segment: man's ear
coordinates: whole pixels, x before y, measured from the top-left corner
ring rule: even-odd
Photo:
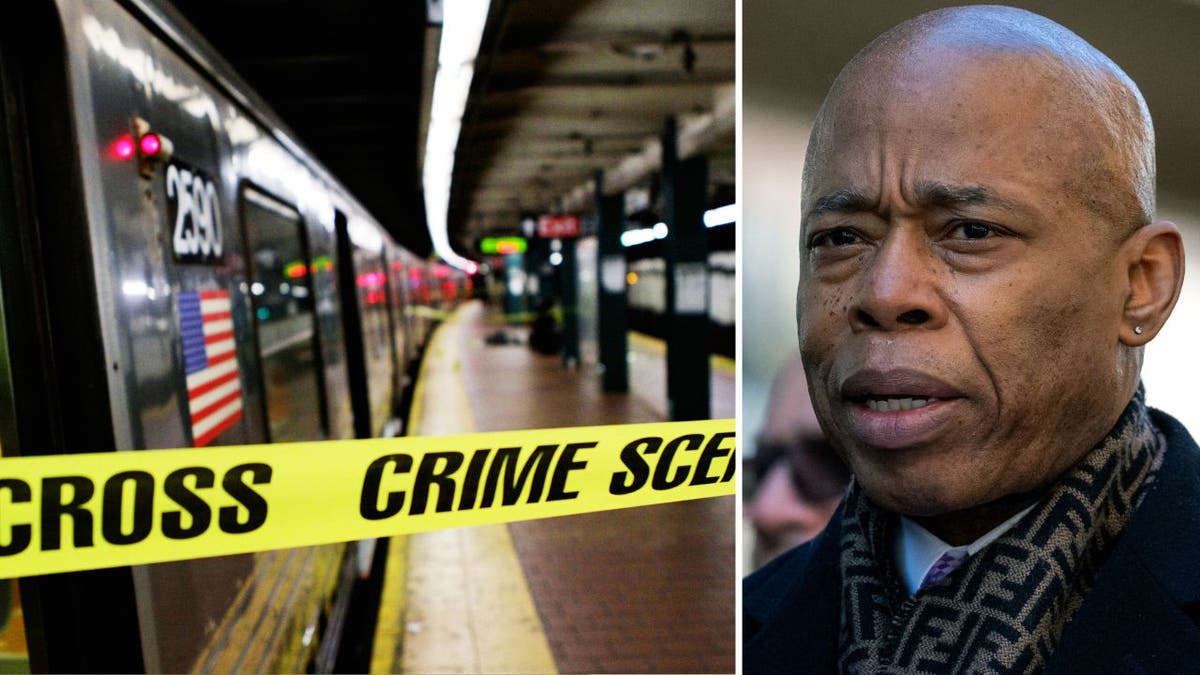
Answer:
[[[1138,229],[1122,244],[1121,253],[1127,265],[1128,283],[1120,339],[1123,344],[1133,347],[1141,346],[1150,341],[1161,329],[1175,305],[1180,293],[1184,274],[1184,256],[1182,240],[1179,230],[1173,223],[1162,221]]]

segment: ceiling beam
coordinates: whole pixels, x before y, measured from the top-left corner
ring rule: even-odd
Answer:
[[[713,112],[681,121],[679,127],[678,151],[681,159],[702,153],[723,139],[732,137],[735,128],[736,98],[734,85],[728,85],[718,90]],[[626,189],[662,167],[662,150],[660,140],[655,139],[646,143],[641,152],[627,157],[618,164],[605,171],[603,191],[607,194],[616,194]],[[563,207],[569,211],[582,211],[594,202],[595,180],[588,180],[574,188],[563,197]]]

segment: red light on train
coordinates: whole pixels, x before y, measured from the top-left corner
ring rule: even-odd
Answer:
[[[151,132],[142,136],[139,142],[140,150],[143,156],[149,157],[158,154],[162,148],[162,139],[158,134]]]
[[[135,144],[131,135],[127,134],[118,138],[113,144],[111,148],[112,156],[120,160],[127,160],[133,157],[135,150]]]
[[[382,286],[385,280],[383,273],[377,272],[369,272],[358,275],[355,283],[360,287],[368,288]]]
[[[123,142],[117,151],[118,155],[127,158],[137,154],[139,160],[138,165],[139,174],[144,178],[148,179],[153,176],[158,165],[169,160],[173,153],[173,144],[169,138],[151,130],[151,124],[146,120],[139,117],[133,117],[131,123],[130,146],[128,150]]]

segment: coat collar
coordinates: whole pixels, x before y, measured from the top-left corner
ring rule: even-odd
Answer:
[[[745,673],[836,673],[841,582],[840,565],[841,514],[843,506],[839,506],[826,529],[811,542],[787,554],[768,569],[761,570],[764,582],[748,589],[743,599],[743,628],[748,638],[744,644],[743,669]]]
[[[1135,512],[1078,613],[1064,631],[1047,672],[1195,672],[1200,655],[1200,632],[1193,617],[1200,608],[1200,575],[1195,574],[1200,561],[1200,450],[1180,423],[1160,411],[1151,411],[1152,419],[1168,439],[1164,460],[1140,507]]]

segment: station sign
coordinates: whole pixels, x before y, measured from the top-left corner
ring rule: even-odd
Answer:
[[[581,221],[579,215],[569,214],[559,214],[557,215],[543,215],[539,217],[537,224],[537,235],[542,238],[578,238],[581,234]]]
[[[506,255],[516,253],[524,253],[527,249],[527,242],[524,238],[511,236],[507,237],[484,237],[480,239],[479,243],[480,253],[487,255]]]

